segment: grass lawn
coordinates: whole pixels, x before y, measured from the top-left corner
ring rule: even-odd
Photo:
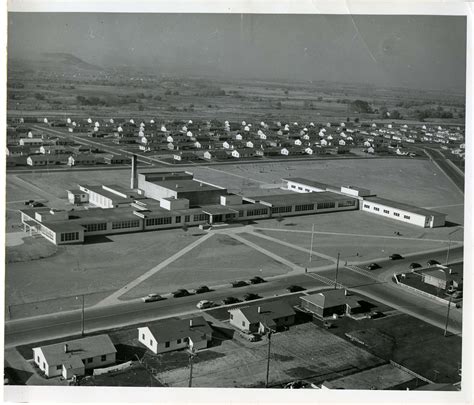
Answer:
[[[34,237],[30,236],[26,236],[23,240],[23,244],[12,246],[6,246],[6,259],[7,267],[14,263],[23,262],[21,263],[27,262],[38,261],[36,260],[47,258],[53,255],[58,251],[58,247],[44,238],[39,236]]]
[[[180,288],[195,287],[199,285],[216,285],[237,279],[246,279],[254,276],[258,272],[263,277],[284,274],[291,270],[286,266],[225,235],[215,234],[197,248],[187,253],[124,295],[123,298],[130,298],[143,296],[150,292],[165,293]]]
[[[95,376],[90,376],[80,381],[80,386],[107,386],[134,387],[162,387],[163,385],[148,371],[146,367],[135,362],[132,367],[124,371],[111,373]]]
[[[116,290],[194,241],[201,233],[196,228],[185,233],[180,229],[116,235],[105,238],[98,238],[95,243],[57,247],[57,253],[44,259],[18,263],[9,263],[6,267],[6,300],[8,305],[19,304],[58,298]],[[39,249],[56,247],[43,239],[34,239],[34,244],[38,243]],[[17,248],[25,247],[21,245]]]
[[[344,334],[349,333],[365,343],[364,348],[375,355],[387,360],[392,360],[427,378],[441,383],[448,382],[453,383],[459,381],[458,369],[461,361],[462,339],[457,336],[444,337],[442,330],[410,316],[403,314],[398,314],[372,320],[366,319],[356,321],[346,317],[341,318],[334,322],[335,326],[328,331],[342,338],[348,339]]]
[[[372,238],[362,238],[358,236],[348,236],[320,234],[314,236],[313,250],[336,258],[338,252],[341,252],[341,259],[349,261],[363,261],[377,258],[386,257],[393,253],[399,253],[403,254],[439,248],[447,247],[448,243],[396,239]],[[309,249],[311,243],[307,233],[268,231],[262,231],[263,234]]]

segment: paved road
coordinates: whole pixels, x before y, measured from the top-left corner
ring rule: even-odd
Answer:
[[[263,284],[239,288],[225,288],[196,296],[169,299],[154,303],[143,303],[138,299],[110,306],[86,308],[85,313],[85,330],[88,332],[108,329],[135,324],[151,320],[193,313],[197,302],[202,299],[218,301],[227,296],[241,297],[248,292],[254,292],[266,298],[287,293],[286,288],[290,285],[295,284],[308,288],[319,288],[326,285],[332,285],[331,281],[336,277],[334,269],[316,273],[316,279],[310,274],[299,274],[273,280]],[[406,271],[409,262],[416,261],[423,263],[430,258],[438,259],[441,263],[446,254],[442,252],[437,254],[423,255],[395,262],[381,262],[382,268],[371,273],[377,280],[346,268],[340,268],[337,281],[346,287],[392,306],[404,312],[442,328],[446,319],[446,306],[438,302],[407,291],[389,281],[394,272]],[[5,329],[5,345],[8,347],[77,334],[81,332],[81,311],[72,311],[62,313],[6,322]],[[459,309],[451,309],[449,331],[457,334],[461,333],[462,313]],[[451,249],[452,262],[462,259],[462,248]],[[318,275],[323,276],[322,280],[318,279]]]
[[[289,293],[285,290],[289,285],[296,284],[309,289],[326,285],[305,275],[301,274],[242,288],[224,288],[204,294],[195,295],[179,298],[170,298],[163,301],[151,303],[144,303],[139,300],[134,300],[110,306],[85,308],[85,328],[86,332],[109,329],[116,327],[135,324],[151,320],[197,312],[196,304],[199,300],[206,299],[216,302],[226,297],[231,296],[242,298],[248,292],[256,293],[267,298]],[[68,336],[80,333],[81,329],[81,310],[10,321],[5,323],[5,346],[10,347],[55,338]]]
[[[430,148],[424,148],[425,152],[431,160],[441,168],[441,169],[462,192],[464,192],[464,176],[457,170],[451,165],[450,165],[445,157],[440,151]]]

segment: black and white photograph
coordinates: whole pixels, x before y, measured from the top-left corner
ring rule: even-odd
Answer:
[[[271,13],[179,10],[175,12],[106,10],[68,11],[11,8],[7,16],[5,152],[4,381],[5,400],[16,402],[29,389],[52,395],[58,389],[70,401],[75,392],[116,392],[118,387],[149,394],[155,400],[168,392],[190,393],[194,389],[235,389],[263,403],[266,393],[283,398],[332,398],[345,392],[386,391],[406,396],[427,394],[434,398],[465,398],[471,389],[464,373],[471,367],[463,321],[471,316],[471,279],[464,288],[464,242],[472,244],[471,213],[465,215],[465,174],[472,163],[465,155],[472,141],[469,90],[469,19],[466,13],[421,13],[345,12]],[[218,390],[221,403],[232,402],[231,390]]]

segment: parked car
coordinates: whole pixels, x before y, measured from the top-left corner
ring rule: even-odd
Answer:
[[[332,323],[328,321],[324,321],[323,324],[324,328],[327,329],[331,329],[333,325]]]
[[[148,294],[148,295],[142,298],[142,301],[146,303],[150,302],[161,301],[159,300],[164,300],[165,298],[158,294]]]
[[[306,290],[305,288],[297,285],[292,285],[288,287],[287,290],[288,291],[294,293],[292,292],[297,292]]]
[[[265,281],[262,277],[256,276],[254,277],[249,280],[251,284],[257,284],[264,283]]]
[[[459,291],[455,291],[452,295],[453,298],[462,298],[463,296],[463,292],[458,290]]]
[[[201,286],[195,290],[195,293],[198,294],[206,293],[211,291],[209,287],[205,286]]]
[[[427,265],[430,266],[437,265],[441,264],[439,262],[433,259],[431,259],[427,261]]]
[[[233,288],[241,287],[249,285],[246,283],[248,282],[242,281],[235,281],[231,283]]]
[[[249,293],[244,295],[244,301],[249,301],[261,298],[258,294],[253,293]]]
[[[238,303],[240,302],[240,300],[234,297],[227,297],[223,299],[222,302],[223,305],[228,305]]]
[[[285,389],[299,389],[304,388],[309,384],[303,381],[298,380],[289,383],[284,386]]]
[[[44,204],[40,202],[33,202],[29,204],[31,205],[29,206],[34,207],[44,207]]]
[[[404,257],[397,253],[395,253],[389,256],[390,260],[399,260],[404,259],[402,258]]]
[[[385,316],[386,315],[382,312],[378,311],[374,311],[372,312],[367,316],[371,319],[377,319]]]
[[[30,205],[34,203],[34,200],[28,200],[23,203],[26,205]]]
[[[199,301],[197,305],[196,305],[198,309],[203,309],[210,308],[214,306],[214,303],[211,301],[206,300],[202,300],[200,301]]]
[[[411,263],[409,267],[409,268],[413,270],[414,269],[423,267],[422,266],[422,265],[418,263],[414,262],[415,263]]]
[[[370,263],[367,267],[368,270],[373,270],[381,268],[381,266],[376,263]]]
[[[188,296],[191,294],[185,289],[179,289],[171,294],[176,298],[181,297]]]

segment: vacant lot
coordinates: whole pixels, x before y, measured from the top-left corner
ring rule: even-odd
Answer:
[[[387,360],[392,360],[427,378],[437,382],[456,382],[460,380],[459,371],[461,361],[462,341],[461,337],[455,336],[444,337],[442,330],[413,317],[401,313],[374,320],[365,319],[357,321],[345,317],[338,319],[335,323],[335,328],[331,328],[329,332],[346,339],[345,332],[365,343],[364,348],[375,355]]]
[[[272,338],[272,351],[270,373],[270,384],[274,385],[292,380],[308,378],[321,381],[331,378],[356,372],[360,370],[382,364],[383,360],[312,324],[308,323],[291,327],[289,331],[274,334]],[[224,354],[213,359],[195,364],[193,372],[193,387],[262,387],[265,380],[267,346],[264,341],[256,343],[254,348],[244,347],[233,341],[223,341],[222,345],[199,353],[198,357],[210,350],[214,352]],[[185,366],[177,369],[162,372],[157,375],[160,380],[173,387],[186,386],[188,382],[189,369]]]

